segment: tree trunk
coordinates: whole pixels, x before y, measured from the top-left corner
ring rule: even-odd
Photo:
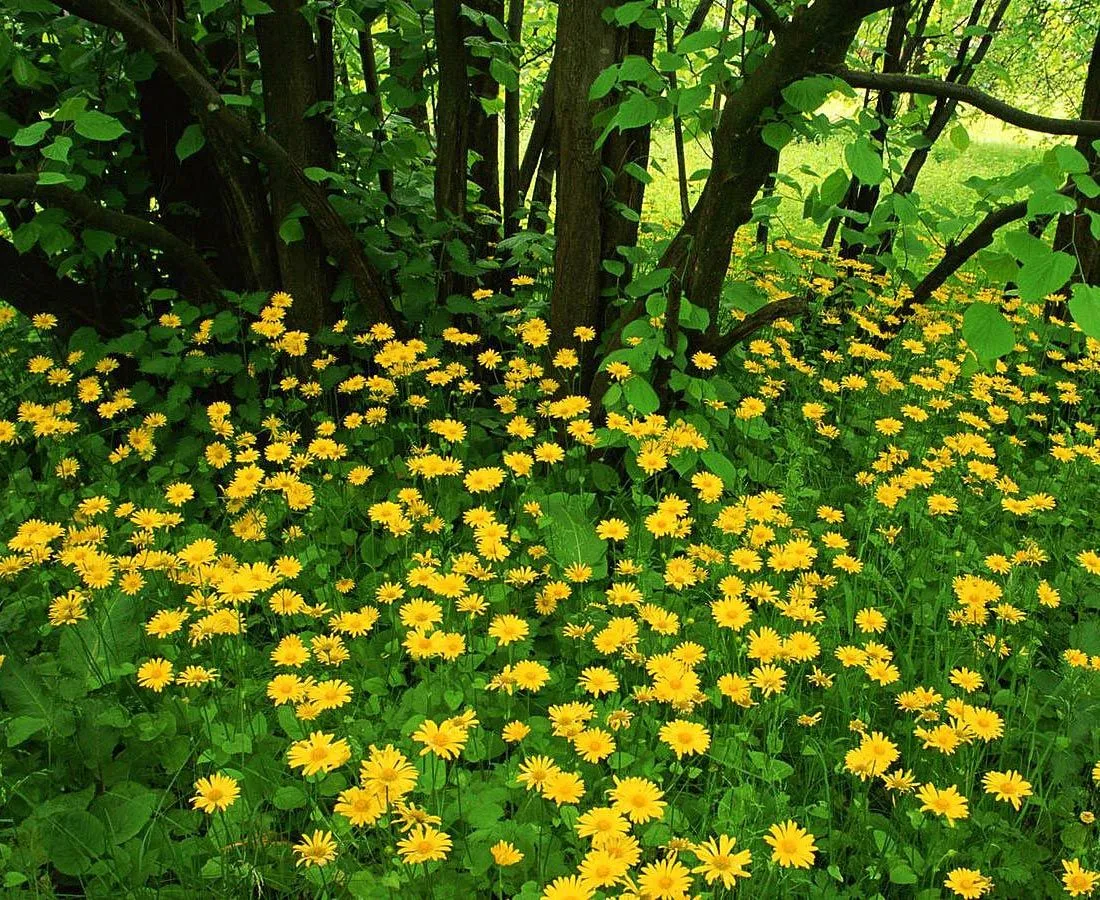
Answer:
[[[598,330],[602,317],[600,294],[602,241],[592,231],[601,220],[605,188],[593,117],[601,105],[589,100],[590,86],[601,72],[616,61],[616,34],[602,17],[603,10],[615,6],[614,0],[559,0],[556,45],[555,117],[558,142],[557,199],[555,222],[556,245],[553,286],[550,300],[553,346],[577,346],[574,329],[584,325]],[[595,342],[579,344],[581,384],[588,385],[595,370]]]
[[[892,193],[895,197],[905,197],[913,191],[920,173],[927,160],[932,148],[954,116],[959,102],[952,98],[939,98],[935,105],[931,116],[921,135],[919,146],[912,152]],[[964,85],[970,82],[977,67],[984,58],[994,37],[999,29],[1011,0],[1000,0],[990,19],[986,29],[972,55],[970,49],[971,36],[967,35],[960,43],[955,61],[944,80]],[[890,226],[880,237],[877,251],[879,255],[891,252],[897,230],[895,218],[891,217]],[[984,0],[979,0],[974,5],[967,23],[968,28],[976,27],[984,6]]]
[[[520,172],[520,96],[517,71],[517,89],[505,91],[504,129],[503,193],[502,200],[503,233],[506,238],[515,233],[520,226],[517,217],[522,201],[519,194]],[[507,28],[510,41],[518,46],[522,37],[522,23],[524,8],[524,0],[508,0]]]
[[[1076,255],[1078,266],[1073,280],[1091,284],[1100,284],[1100,242],[1092,233],[1087,209],[1100,214],[1100,197],[1086,198],[1075,189],[1070,195],[1079,203],[1077,213],[1064,215],[1059,218],[1054,240],[1054,248]],[[1098,33],[1093,48],[1083,93],[1081,112],[1081,119],[1100,119],[1100,30]],[[1100,156],[1094,148],[1092,139],[1081,137],[1076,142],[1076,148],[1088,161],[1090,174],[1095,178],[1100,176]]]
[[[635,128],[614,131],[607,138],[600,153],[601,165],[612,174],[610,201],[603,204],[599,226],[601,259],[621,259],[618,247],[632,248],[636,245],[646,184],[625,168],[631,163],[645,171],[648,167],[652,127],[645,125]],[[639,56],[651,62],[654,53],[655,31],[634,26],[618,32],[618,41],[614,53],[614,61],[620,61],[627,56]],[[605,295],[613,296],[632,278],[632,265],[625,259],[626,267],[622,276],[616,277],[605,271],[601,271],[602,290]],[[601,329],[606,323],[600,320]]]
[[[459,0],[434,0],[434,16],[438,77],[435,111],[436,162],[434,180],[436,214],[442,220],[450,223],[455,232],[461,232],[466,220],[467,180],[467,160],[470,143],[469,86]],[[442,300],[460,290],[460,278],[441,260],[441,273],[438,297]]]
[[[469,168],[469,178],[478,189],[478,202],[496,215],[500,215],[499,115],[485,111],[482,101],[494,101],[498,99],[500,86],[489,71],[489,58],[472,55],[463,45],[463,55],[468,81],[467,113],[468,119],[469,150],[473,152],[475,158]],[[484,255],[487,244],[495,240],[498,233],[494,222],[479,222],[474,225],[476,241],[471,250],[472,258]],[[503,0],[470,0],[471,8],[494,17],[500,22],[504,19]],[[475,26],[464,16],[459,21],[464,38],[479,37],[487,41],[494,39],[487,27]]]
[[[358,34],[358,48],[365,88],[371,113],[376,122],[373,132],[374,138],[380,149],[387,139],[384,123],[384,111],[382,105],[372,33],[369,25]],[[378,172],[380,189],[387,198],[387,208],[390,213],[396,209],[394,197],[394,184],[393,171],[383,163]]]
[[[273,12],[254,18],[261,66],[266,130],[286,151],[293,163],[300,167],[319,167],[330,171],[336,168],[334,136],[327,117],[316,114],[307,115],[307,110],[332,95],[332,83],[325,83],[327,51],[316,42],[310,27],[302,13],[302,0],[271,0]],[[327,309],[335,280],[316,225],[307,217],[300,217],[302,237],[289,243],[280,236],[276,241],[282,287],[295,297],[290,320],[297,326],[314,332],[330,317]],[[296,191],[291,181],[274,172],[269,174],[275,227],[283,230],[285,220],[298,206]]]
[[[909,21],[913,11],[909,2],[903,2],[893,9],[882,56],[882,71],[888,73],[899,72]],[[844,227],[855,233],[862,233],[879,201],[880,185],[863,185],[854,176],[848,188],[852,202],[846,206],[852,214],[845,218]],[[881,160],[884,155],[890,122],[894,115],[897,97],[892,91],[879,91],[875,108],[877,124],[871,135],[872,143]],[[865,249],[862,240],[850,240],[841,232],[841,257],[851,259],[858,257]]]
[[[845,0],[821,0],[808,7],[803,7],[777,37],[765,60],[745,79],[740,89],[725,103],[715,137],[715,151],[711,171],[691,215],[664,254],[660,264],[671,269],[686,298],[708,310],[712,323],[717,325],[721,289],[730,262],[733,238],[737,230],[751,218],[753,200],[777,165],[779,153],[764,142],[761,135],[761,117],[765,109],[777,104],[781,89],[809,72],[827,71],[842,62],[863,18],[883,4]]]

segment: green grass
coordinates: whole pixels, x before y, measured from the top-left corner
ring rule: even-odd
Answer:
[[[979,196],[963,183],[974,174],[986,178],[1006,175],[1040,159],[1046,146],[979,121],[969,126],[971,141],[965,151],[959,152],[945,139],[934,149],[918,180],[917,191],[926,205],[945,207],[955,214],[967,214]],[[818,143],[803,141],[790,144],[781,152],[780,173],[796,178],[802,187],[800,193],[785,185],[778,187],[782,200],[773,231],[775,237],[785,236],[815,243],[820,241],[823,229],[802,217],[803,199],[813,186],[839,167],[846,167],[844,160],[845,135],[839,134]],[[681,221],[673,137],[670,129],[655,134],[651,168],[655,177],[647,189],[644,219],[673,228]],[[687,175],[705,170],[689,187],[692,200],[699,194],[709,163],[709,142],[695,142],[686,145]],[[908,153],[900,148],[902,163]]]

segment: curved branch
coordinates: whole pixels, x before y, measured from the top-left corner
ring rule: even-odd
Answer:
[[[807,299],[800,297],[791,297],[768,303],[749,314],[729,331],[723,334],[713,334],[709,331],[703,338],[702,349],[715,355],[721,357],[736,345],[778,319],[788,319],[802,316],[808,312],[809,306]]]
[[[167,265],[189,280],[196,293],[206,300],[219,300],[223,285],[196,250],[184,241],[161,226],[138,217],[101,206],[90,198],[63,185],[40,185],[35,174],[16,174],[12,175],[0,175],[0,198],[32,200],[44,206],[60,207],[89,226],[110,232],[144,246],[162,251]]]
[[[1100,120],[1065,119],[1039,115],[1022,110],[966,84],[954,83],[931,78],[901,74],[876,73],[837,68],[828,73],[840,78],[852,87],[920,94],[951,99],[973,106],[1000,120],[1027,130],[1048,134],[1082,136],[1095,138],[1100,137]]]
[[[265,163],[277,176],[291,183],[295,195],[313,220],[326,248],[348,272],[369,314],[376,320],[397,324],[397,319],[380,273],[367,257],[356,235],[331,204],[324,189],[309,179],[279,142],[230,109],[210,81],[190,63],[183,53],[134,8],[117,0],[59,0],[58,5],[76,16],[119,32],[128,43],[149,53],[188,98],[195,114],[206,127],[212,128]]]
[[[1027,215],[1027,201],[1020,201],[992,211],[959,242],[948,246],[944,256],[939,262],[914,288],[912,294],[898,310],[897,315],[903,320],[909,317],[917,305],[925,303],[938,288],[953,274],[978,252],[991,244],[997,230]]]

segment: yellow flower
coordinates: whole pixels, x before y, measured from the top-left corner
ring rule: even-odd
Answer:
[[[747,868],[752,860],[751,851],[747,850],[735,852],[736,839],[722,833],[716,837],[695,846],[694,852],[700,863],[692,872],[703,874],[705,880],[709,885],[719,878],[726,889],[733,888],[737,878],[747,878],[751,876]]]
[[[452,846],[451,838],[445,833],[430,826],[421,824],[416,826],[408,833],[407,837],[397,844],[398,852],[405,863],[413,864],[445,859]]]
[[[642,870],[638,883],[645,896],[657,900],[682,900],[688,896],[692,883],[690,870],[678,861],[674,854],[667,859],[646,865]]]
[[[322,867],[335,858],[337,854],[337,845],[331,832],[327,831],[315,830],[311,836],[303,834],[301,842],[293,846],[293,851],[298,856],[297,865],[314,866]]]
[[[948,873],[944,885],[956,895],[971,900],[976,900],[992,889],[994,885],[991,879],[984,875],[978,870],[966,868],[956,868]]]
[[[497,865],[504,867],[514,865],[519,862],[524,858],[524,854],[515,847],[512,843],[502,840],[490,847],[490,851]]]
[[[335,735],[317,731],[310,734],[309,738],[294,742],[288,752],[289,765],[293,768],[302,768],[302,774],[308,777],[318,772],[330,772],[347,762],[350,757],[350,748],[344,739],[334,740]]]
[[[223,811],[233,804],[240,794],[240,789],[237,781],[230,777],[217,773],[211,776],[199,779],[195,784],[196,795],[191,800],[193,806],[208,814],[212,814],[216,811]]]
[[[773,849],[772,860],[783,867],[809,868],[814,864],[816,847],[814,843],[814,836],[799,826],[791,819],[785,823],[772,825],[764,839]]]
[[[1004,772],[989,771],[983,778],[983,783],[986,793],[994,795],[997,800],[1011,803],[1014,809],[1018,811],[1024,799],[1032,795],[1031,784],[1022,778],[1019,772],[1012,770]]]
[[[140,686],[149,688],[158,693],[173,680],[173,668],[172,663],[162,658],[154,658],[144,662],[137,672],[137,679]]]
[[[968,802],[966,797],[960,794],[955,786],[940,790],[930,783],[926,783],[918,790],[918,797],[922,803],[921,811],[929,811],[945,817],[949,825],[953,825],[955,820],[968,818]]]
[[[708,730],[701,724],[682,719],[678,719],[667,723],[660,730],[660,737],[673,751],[679,760],[685,755],[692,755],[705,752],[710,744],[710,735]]]
[[[1100,882],[1100,872],[1090,871],[1082,868],[1077,858],[1069,861],[1061,860],[1064,871],[1062,878],[1065,890],[1073,897],[1082,896],[1090,896]]]
[[[613,775],[614,787],[607,792],[612,802],[612,809],[624,815],[637,825],[662,817],[666,803],[661,799],[665,794],[652,782],[639,776],[622,779]]]

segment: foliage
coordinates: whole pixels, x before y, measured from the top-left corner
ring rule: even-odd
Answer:
[[[577,895],[613,895],[654,884],[670,872],[703,897],[721,890],[705,841],[733,835],[728,882],[755,896],[929,896],[974,877],[1011,896],[1059,895],[1062,859],[1097,866],[1094,809],[1100,751],[1095,528],[1097,442],[1093,410],[1100,345],[1039,308],[965,286],[920,309],[890,352],[875,345],[897,302],[888,293],[800,335],[787,320],[723,361],[673,352],[670,412],[625,362],[668,353],[651,325],[633,332],[599,412],[573,393],[575,354],[549,348],[542,285],[521,285],[478,302],[476,332],[454,328],[403,342],[387,326],[341,323],[312,337],[285,329],[286,295],[241,297],[232,313],[175,301],[171,312],[107,343],[85,329],[59,345],[46,318],[5,327],[3,577],[0,707],[4,718],[4,885],[8,896],[133,894],[247,896],[563,896],[577,868],[588,878]],[[408,789],[382,799],[359,765],[391,745],[407,763]],[[618,840],[579,837],[578,828],[605,807],[634,812]],[[776,828],[791,819],[813,837],[806,859],[775,850]],[[307,777],[293,748],[314,733],[340,743]],[[818,260],[804,255],[797,274],[760,272],[755,289],[776,292],[814,275]],[[969,807],[939,816],[917,786],[957,787]],[[664,806],[609,799],[618,779],[644,779]],[[1011,322],[1021,341],[992,355],[979,349]],[[688,303],[679,314],[687,331],[708,324]]]

